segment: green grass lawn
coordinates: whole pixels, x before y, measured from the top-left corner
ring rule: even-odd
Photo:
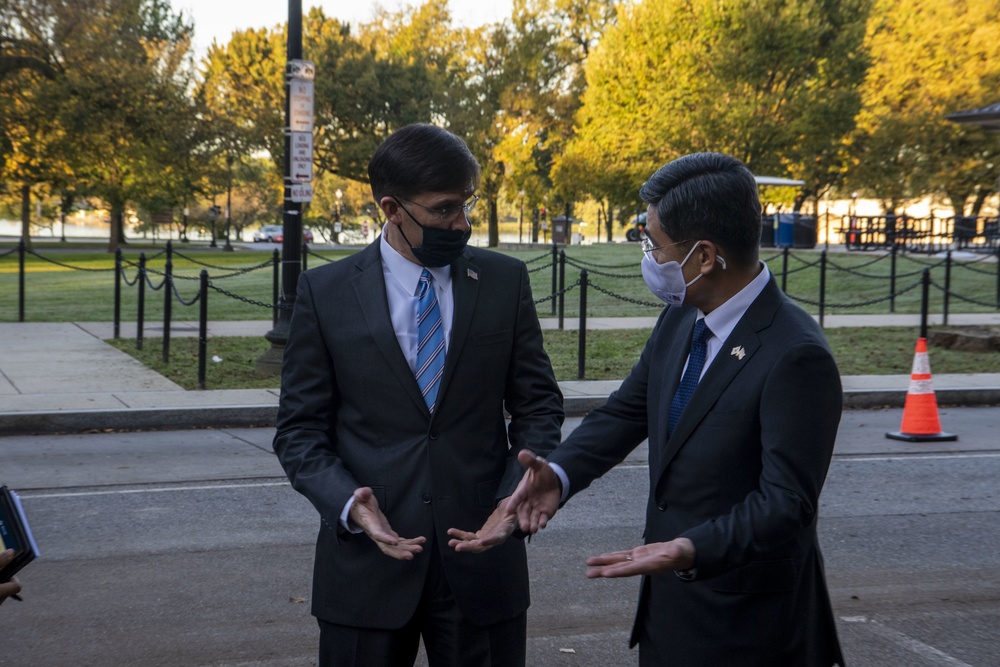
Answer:
[[[40,244],[25,259],[25,321],[111,321],[114,313],[114,257],[97,244]],[[187,302],[197,294],[199,271],[207,270],[213,287],[208,296],[208,316],[211,321],[272,319],[273,245],[227,252],[197,244],[178,244],[172,261],[177,294]],[[640,271],[641,252],[637,244],[599,244],[566,247],[564,316],[578,318],[581,269],[588,270],[587,317],[655,316],[661,307],[644,286]],[[890,257],[881,253],[828,253],[826,314],[890,313]],[[827,329],[827,333],[843,375],[909,373],[912,360],[916,328]],[[218,356],[224,361],[208,363],[208,388],[275,387],[278,379],[255,377],[254,361],[269,345],[261,338],[213,338],[209,343],[209,357]],[[121,321],[136,320],[139,289],[136,280],[140,252],[146,254],[149,273],[145,296],[145,321],[161,322],[166,292],[161,288],[166,258],[163,245],[133,243],[123,249],[125,264],[121,296]],[[585,379],[619,379],[626,375],[641,351],[649,330],[588,331]],[[950,281],[952,296],[950,312],[996,312],[998,263],[979,258],[952,262]],[[764,248],[761,255],[780,284],[811,314],[818,310],[821,252],[793,250],[786,261],[779,250]],[[931,270],[930,312],[942,313],[945,261],[920,255],[898,256],[896,288],[895,313],[917,313],[920,307],[919,275],[926,268]],[[196,342],[192,339],[174,338],[171,364],[160,366],[160,341],[148,338],[138,358],[185,387],[197,387]],[[557,315],[558,300],[545,298],[554,293],[551,247],[503,252],[527,262],[540,318]],[[19,261],[13,245],[0,246],[0,321],[18,321]],[[973,353],[934,349],[931,364],[935,373],[983,372],[997,369],[998,353]],[[559,380],[577,378],[577,332],[545,331],[545,340]],[[306,258],[309,268],[344,258],[357,251],[313,249]],[[172,295],[174,321],[198,320],[198,306],[184,306]],[[134,351],[134,341],[116,341],[122,349]]]
[[[88,248],[66,249],[36,244],[40,256],[29,255],[25,265],[25,320],[30,321],[108,321],[113,318],[114,284],[113,255]],[[173,266],[177,295],[189,302],[197,292],[199,271],[207,269],[213,288],[209,292],[209,320],[270,319],[273,284],[272,247],[249,250],[239,246],[235,253],[186,244],[175,256]],[[578,317],[581,290],[578,284],[582,268],[588,270],[587,313],[588,317],[654,316],[660,308],[643,283],[640,271],[641,252],[637,244],[617,243],[567,247],[564,283],[556,275],[556,285],[565,284],[564,316]],[[890,313],[890,258],[884,254],[856,253],[828,253],[825,314]],[[950,281],[952,293],[950,312],[995,312],[998,280],[996,262],[979,259],[952,262]],[[820,251],[793,250],[786,261],[775,249],[762,249],[761,255],[780,284],[785,273],[786,291],[810,313],[818,313],[820,274]],[[895,313],[920,312],[920,274],[925,267],[931,269],[930,312],[942,312],[946,277],[943,260],[921,256],[898,256],[896,288]],[[17,253],[9,253],[12,246],[0,246],[0,321],[18,321],[19,271]],[[551,250],[534,249],[503,252],[527,261],[536,301],[553,294],[553,267]],[[146,247],[149,284],[160,287],[165,261],[162,245]],[[148,322],[162,320],[164,293],[146,286],[144,319]],[[139,286],[122,284],[121,318],[126,321],[136,320]],[[354,250],[318,250],[306,257],[310,268],[346,257]],[[124,280],[136,281],[140,246],[126,247]],[[197,320],[198,307],[184,306],[174,297],[173,316],[176,320]],[[540,317],[556,315],[557,300],[539,302]]]
[[[911,327],[862,327],[827,329],[826,334],[843,375],[910,374],[917,332]],[[208,340],[207,346],[206,389],[274,388],[279,385],[278,377],[257,375],[254,362],[270,345],[263,337],[221,337]],[[623,379],[638,358],[650,332],[649,328],[629,330],[596,330],[587,332],[585,380]],[[171,343],[171,362],[162,364],[162,338],[145,338],[143,351],[135,350],[135,339],[120,339],[111,343],[187,389],[197,389],[197,340],[193,338],[172,338]],[[959,351],[932,347],[930,353],[933,373],[965,373],[997,371],[1000,367],[1000,353]],[[545,345],[558,380],[575,380],[578,376],[578,331],[544,330]],[[220,362],[211,361],[213,356],[220,357]]]

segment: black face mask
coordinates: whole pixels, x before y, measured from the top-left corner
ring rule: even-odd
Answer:
[[[399,230],[417,260],[424,266],[432,268],[447,266],[457,259],[464,251],[471,236],[471,224],[465,232],[424,226],[403,206],[399,204],[407,214],[423,231],[423,239],[421,247],[413,247],[400,226]]]

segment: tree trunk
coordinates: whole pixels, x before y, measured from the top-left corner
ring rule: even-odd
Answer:
[[[496,196],[490,196],[489,201],[488,238],[488,247],[493,248],[498,247],[499,243],[498,218],[498,210]]]
[[[954,192],[947,192],[947,196],[951,203],[953,210],[953,216],[964,216],[965,210],[965,205],[968,199],[967,195]]]
[[[606,210],[605,217],[605,221],[607,240],[608,244],[613,242],[613,206],[609,204]]]
[[[991,193],[990,188],[981,188],[976,194],[971,210],[970,215],[978,217],[985,202],[985,201]]]
[[[22,226],[21,235],[21,239],[24,243],[26,248],[32,248],[32,244],[30,232],[31,199],[30,184],[24,182],[21,189],[21,222]]]
[[[110,215],[110,228],[108,252],[113,253],[122,245],[127,242],[124,236],[124,204],[112,204]]]

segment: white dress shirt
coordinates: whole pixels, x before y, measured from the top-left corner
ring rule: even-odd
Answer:
[[[411,370],[416,370],[418,338],[417,314],[419,301],[417,294],[420,277],[425,267],[414,263],[404,257],[389,244],[383,231],[380,241],[381,260],[390,315],[394,331],[401,350]],[[445,354],[450,346],[450,334],[454,318],[454,298],[452,292],[451,266],[438,267],[426,267],[432,277],[432,284],[436,294],[441,315],[445,341]],[[354,501],[352,496],[347,502],[340,516],[341,526],[355,533],[363,531],[349,526],[348,517]]]

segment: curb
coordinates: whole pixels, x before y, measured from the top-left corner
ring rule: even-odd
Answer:
[[[276,419],[277,405],[251,405],[140,409],[17,412],[13,413],[0,413],[0,436],[39,434],[76,433],[92,431],[139,431],[211,428],[234,428],[273,427]],[[939,389],[934,392],[940,407],[970,407],[1000,405],[1000,386],[996,387]],[[845,390],[844,395],[844,409],[902,408],[904,404],[907,391],[901,390]],[[571,396],[564,399],[566,417],[581,417],[605,403],[606,396]]]

